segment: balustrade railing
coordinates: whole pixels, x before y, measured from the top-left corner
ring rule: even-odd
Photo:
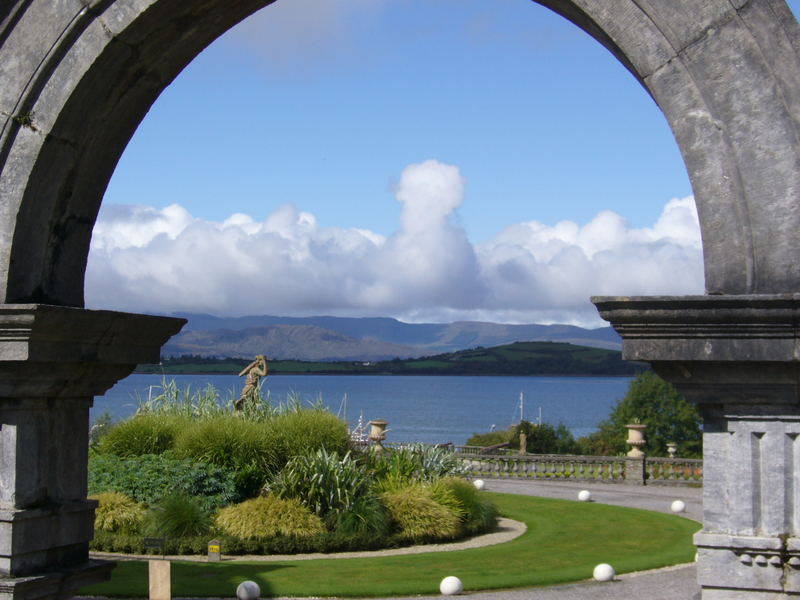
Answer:
[[[583,481],[625,483],[627,469],[638,469],[639,475],[638,481],[633,477],[629,477],[631,481],[641,482],[642,465],[644,465],[645,484],[659,484],[675,485],[702,484],[703,470],[703,461],[699,459],[650,458],[634,459],[623,457],[611,457],[560,455],[509,455],[503,456],[479,454],[471,447],[455,447],[455,451],[460,455],[470,474],[475,477],[494,478],[521,478],[525,479]]]
[[[702,459],[655,458],[645,457],[645,467],[646,479],[648,483],[683,484],[702,483],[703,477],[703,463]]]
[[[611,482],[624,480],[624,459],[613,457],[578,456],[560,455],[491,456],[480,455],[464,455],[463,460],[472,475],[483,477],[549,479],[572,480],[603,481]]]
[[[515,478],[530,479],[666,485],[701,485],[703,480],[703,459],[647,457],[640,458],[568,455],[531,454],[519,455],[518,451],[505,448],[507,444],[489,447],[467,446],[458,446],[440,443],[439,447],[451,450],[462,460],[471,476],[485,478]],[[407,447],[409,443],[393,442],[383,442],[387,449]],[[365,442],[361,447],[365,450],[370,446]]]

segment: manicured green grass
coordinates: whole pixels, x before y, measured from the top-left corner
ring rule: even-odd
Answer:
[[[612,564],[618,573],[649,569],[693,560],[692,534],[699,528],[699,524],[681,517],[613,506],[503,494],[492,494],[503,515],[526,523],[529,529],[524,535],[508,543],[470,550],[387,557],[270,562],[172,563],[172,596],[207,597],[232,596],[238,583],[249,578],[260,585],[263,596],[371,597],[438,593],[439,580],[448,575],[461,577],[467,591],[547,585],[590,578],[594,566],[602,561]],[[123,562],[115,569],[113,581],[84,588],[80,594],[106,596],[147,597],[147,564],[143,562]]]

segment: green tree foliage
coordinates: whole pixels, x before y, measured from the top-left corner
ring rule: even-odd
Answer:
[[[647,426],[645,433],[646,445],[643,451],[652,456],[667,456],[667,442],[675,442],[678,446],[678,457],[700,457],[702,453],[702,421],[697,407],[685,400],[674,387],[650,371],[637,375],[631,383],[626,396],[617,403],[608,420],[601,422],[597,432],[578,441],[584,453],[599,455],[615,455],[625,453],[628,449],[626,444],[627,432],[625,425],[639,421]]]
[[[532,454],[575,454],[578,449],[575,439],[567,427],[562,423],[555,427],[548,423],[535,424],[524,420],[512,428],[512,434],[510,438],[510,448],[519,449],[520,439],[520,433],[526,433],[526,452]]]
[[[518,450],[520,442],[520,433],[526,433],[526,452],[533,454],[574,454],[579,453],[580,448],[572,434],[564,424],[560,422],[556,427],[548,423],[534,424],[528,421],[524,420],[504,431],[498,431],[481,434],[475,434],[467,440],[467,445],[482,446],[488,446],[509,442],[509,448]]]

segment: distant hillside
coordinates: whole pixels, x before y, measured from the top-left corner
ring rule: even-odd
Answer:
[[[327,360],[379,360],[388,356],[410,357],[436,353],[453,352],[479,346],[495,346],[520,341],[550,341],[617,350],[621,348],[620,338],[610,327],[588,329],[567,325],[515,325],[465,321],[446,324],[409,324],[390,318],[291,317],[253,316],[226,318],[208,315],[183,313],[178,315],[189,320],[184,332],[170,342],[165,349],[165,355],[196,354],[207,356],[229,356],[216,342],[217,335],[189,336],[190,333],[228,331],[222,338],[232,338],[231,332],[254,330],[244,338],[255,340],[265,335],[265,328],[283,326],[281,330],[273,329],[269,336],[276,355],[307,360],[320,360],[315,338],[306,329],[292,334],[291,327],[310,327],[328,331],[330,335],[341,335],[348,345],[344,354],[325,352]],[[258,353],[272,351],[263,347]],[[359,341],[364,343],[359,350]]]
[[[378,360],[419,356],[421,352],[417,349],[375,340],[359,340],[338,332],[310,325],[272,325],[251,327],[236,330],[226,329],[217,329],[209,331],[185,331],[172,338],[164,347],[162,354],[166,357],[188,355],[245,358],[251,359],[255,354],[264,354],[273,359],[298,359],[320,361],[331,361],[342,360],[349,361]]]
[[[622,361],[621,352],[562,343],[548,342],[515,342],[510,344],[487,348],[481,348],[414,359],[382,362],[374,365],[376,371],[394,374],[422,375],[426,374],[451,375],[631,375],[646,369],[646,364]]]
[[[269,365],[270,374],[350,374],[437,375],[502,375],[603,376],[632,375],[647,368],[645,364],[622,361],[620,352],[553,342],[516,342],[512,344],[488,348],[481,348],[420,358],[403,360],[397,359],[377,362],[351,361],[321,362],[281,360],[270,360]],[[164,360],[163,365],[143,367],[140,372],[188,373],[236,373],[250,361],[250,357],[239,359],[213,359],[194,356],[185,356],[177,358]]]

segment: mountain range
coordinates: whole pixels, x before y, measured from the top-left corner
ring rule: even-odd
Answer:
[[[495,346],[521,341],[552,341],[607,349],[620,350],[620,338],[612,328],[587,329],[569,325],[548,325],[530,324],[514,325],[485,322],[462,321],[444,324],[424,323],[405,323],[392,318],[300,317],[257,316],[221,317],[204,314],[180,313],[175,315],[189,320],[183,331],[171,339],[163,349],[164,357],[190,355],[246,358],[262,353],[273,359],[292,359],[322,361],[357,360],[370,361],[417,357],[481,347]]]

